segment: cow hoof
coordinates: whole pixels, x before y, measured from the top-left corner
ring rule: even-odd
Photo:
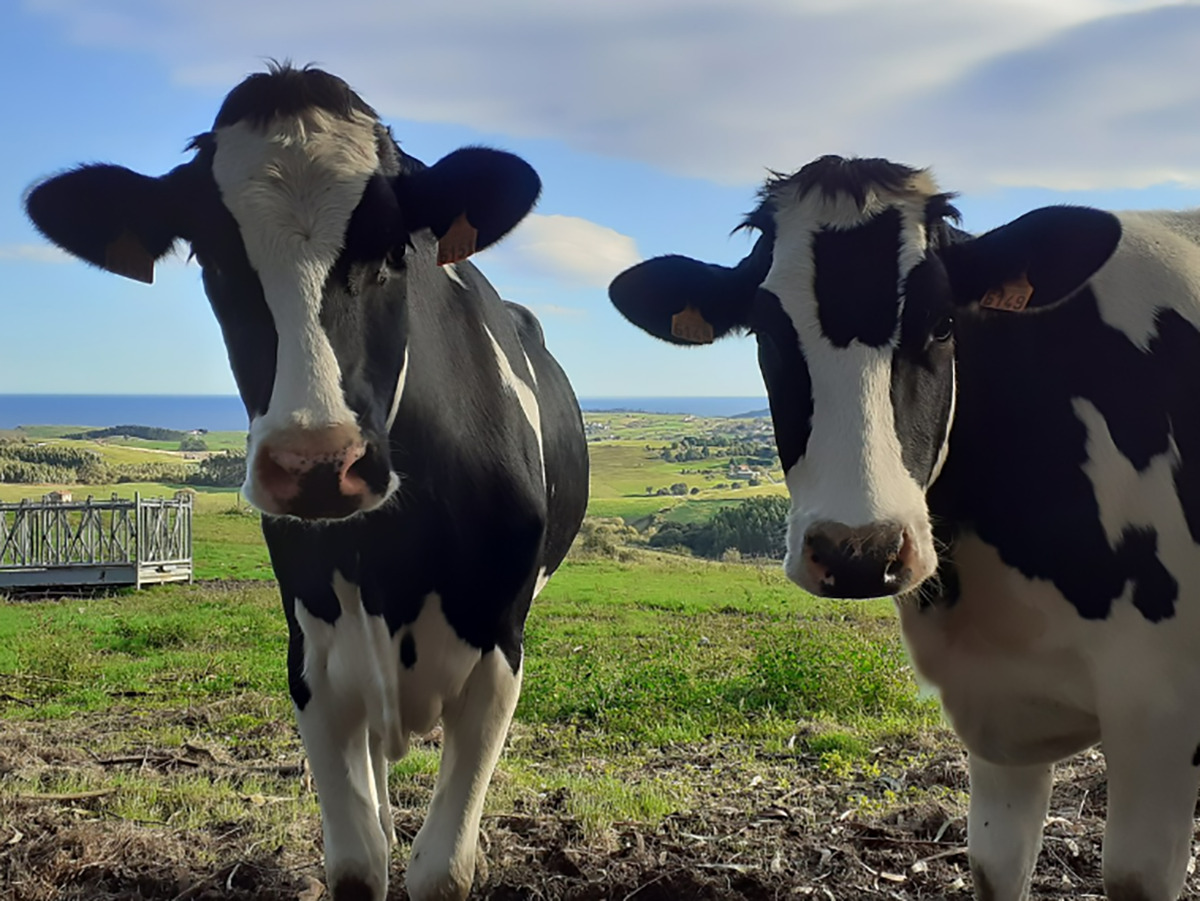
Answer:
[[[439,863],[430,860],[428,856],[414,852],[408,866],[405,878],[406,887],[412,901],[465,901],[473,884],[474,867],[464,873],[464,868],[455,866],[453,862],[443,860]]]
[[[344,876],[337,880],[332,889],[331,894],[332,901],[382,901],[384,893],[375,891],[367,882],[355,876]]]

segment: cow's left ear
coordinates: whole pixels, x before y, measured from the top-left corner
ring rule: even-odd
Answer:
[[[431,167],[397,179],[396,191],[410,229],[428,227],[439,240],[438,263],[443,264],[461,261],[499,240],[521,221],[532,208],[540,193],[541,183],[536,171],[521,158],[509,153],[486,148],[472,147],[455,150]]]
[[[972,240],[946,247],[939,253],[949,275],[956,303],[960,305],[977,304],[983,307],[1014,312],[1044,308],[1062,301],[1083,286],[1111,256],[1119,243],[1122,231],[1119,220],[1112,213],[1084,207],[1056,206],[1034,210],[1009,223]]]

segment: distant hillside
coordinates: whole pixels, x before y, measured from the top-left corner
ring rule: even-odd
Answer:
[[[761,409],[733,415],[732,415],[727,418],[738,419],[767,418],[770,416],[770,409]]]
[[[148,426],[134,425],[119,425],[101,429],[95,429],[64,436],[69,439],[76,440],[93,440],[118,437],[137,438],[153,441],[179,441],[184,438],[186,433],[175,430]]]

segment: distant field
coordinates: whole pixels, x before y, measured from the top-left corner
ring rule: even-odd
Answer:
[[[200,436],[210,451],[233,450],[245,450],[246,444],[246,431],[217,431]],[[153,441],[137,438],[111,438],[104,440],[106,444],[141,448],[167,450],[178,450],[178,443],[169,441]]]
[[[771,474],[779,481],[751,487],[716,489],[715,484],[730,484],[727,459],[718,457],[685,463],[666,462],[660,458],[661,450],[675,440],[730,428],[736,433],[763,435],[762,421],[707,419],[678,415],[620,414],[587,414],[587,421],[607,426],[610,437],[588,443],[592,470],[589,516],[619,517],[632,524],[665,509],[671,522],[701,522],[720,508],[753,496],[785,493],[781,473]],[[112,485],[46,485],[0,484],[0,501],[37,498],[54,489],[69,488],[77,501],[86,498],[132,497],[136,491],[145,496],[170,496],[181,487],[191,487],[196,493],[194,525],[194,555],[197,578],[270,579],[272,575],[257,516],[232,489],[218,489],[149,482],[131,482]],[[110,438],[100,442],[66,440],[60,436],[81,430],[72,426],[43,426],[24,429],[18,434],[51,443],[82,446],[98,452],[110,463],[183,462],[182,454],[162,452],[172,443]],[[211,444],[242,448],[246,437],[242,432],[218,432],[205,437]],[[700,490],[696,495],[647,495],[646,490],[668,489],[678,482]]]
[[[158,441],[129,437],[112,437],[94,441],[65,440],[65,436],[94,431],[91,427],[64,425],[38,425],[34,426],[23,426],[18,429],[0,430],[0,438],[23,438],[36,441],[49,441],[74,445],[84,444],[103,453],[103,448],[138,448],[147,450],[178,451],[179,441]],[[201,436],[210,451],[231,450],[244,450],[246,445],[246,431],[214,431]],[[132,459],[110,459],[114,462],[141,462],[143,458]],[[162,457],[154,457],[156,461]]]

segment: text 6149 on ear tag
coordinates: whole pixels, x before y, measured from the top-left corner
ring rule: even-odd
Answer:
[[[671,334],[678,339],[692,343],[701,344],[713,343],[714,337],[713,326],[706,321],[700,311],[689,305],[680,312],[673,315],[671,326]]]
[[[1026,276],[1023,275],[987,292],[980,302],[980,306],[985,308],[1013,312],[1023,311],[1027,307],[1033,292],[1033,288]]]

